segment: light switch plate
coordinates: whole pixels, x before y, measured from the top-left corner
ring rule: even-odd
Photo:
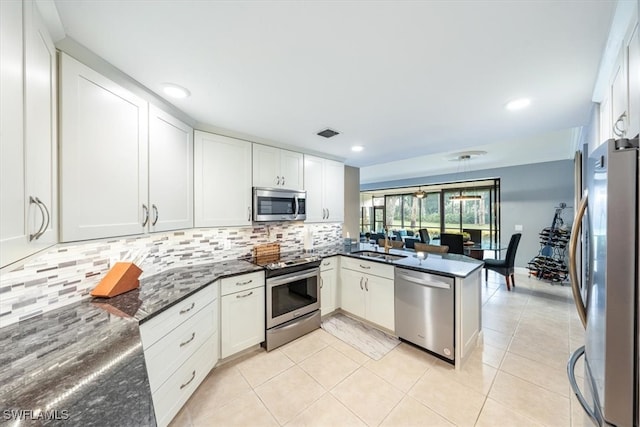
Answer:
[[[523,231],[523,225],[517,224],[515,226],[515,231],[521,231],[519,232]]]

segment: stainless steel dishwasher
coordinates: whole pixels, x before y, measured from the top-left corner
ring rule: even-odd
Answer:
[[[396,334],[401,338],[424,348],[452,361],[454,360],[454,279],[427,273],[395,267],[395,320]]]

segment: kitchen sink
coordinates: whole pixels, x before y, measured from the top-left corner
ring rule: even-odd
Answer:
[[[389,261],[393,261],[405,258],[407,257],[403,255],[388,254],[372,251],[360,251],[358,252],[354,252],[353,254],[366,257],[384,260]]]

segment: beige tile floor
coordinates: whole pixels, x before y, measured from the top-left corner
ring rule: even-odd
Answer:
[[[482,293],[484,341],[461,371],[410,345],[402,343],[380,360],[375,361],[323,331],[318,330],[269,353],[259,350],[214,369],[172,422],[172,426],[514,426],[582,426],[582,410],[569,387],[565,367],[571,351],[583,344],[583,331],[573,305],[570,286],[553,285],[516,273],[516,291],[507,292],[502,278],[491,273]]]

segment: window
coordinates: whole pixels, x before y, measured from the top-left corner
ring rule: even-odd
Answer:
[[[434,185],[421,187],[426,193],[424,198],[418,198],[413,195],[417,189],[411,188],[388,190],[393,194],[379,195],[385,191],[377,190],[377,196],[369,196],[368,208],[362,207],[361,228],[363,232],[382,232],[386,226],[391,231],[402,232],[403,235],[412,236],[417,235],[419,229],[426,228],[432,238],[439,238],[440,232],[466,232],[485,243],[499,241],[499,178],[477,181]]]

